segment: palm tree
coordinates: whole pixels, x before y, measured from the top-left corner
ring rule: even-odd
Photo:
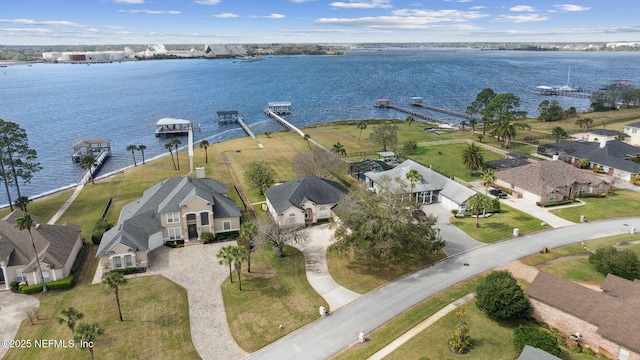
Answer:
[[[271,132],[265,131],[267,132],[264,132],[265,135],[268,139],[270,136]]]
[[[498,125],[494,131],[498,138],[503,138],[504,142],[504,147],[509,149],[511,139],[514,139],[517,135],[517,129],[528,129],[532,128],[527,124],[521,123],[513,123],[507,119],[503,119],[501,123]]]
[[[202,140],[199,145],[200,148],[204,149],[205,155],[205,161],[208,165],[208,154],[207,150],[210,144],[209,144],[208,140]]]
[[[610,122],[605,120],[601,122],[601,125],[604,130],[606,127],[609,123]]]
[[[461,156],[463,165],[468,169],[470,174],[479,170],[484,164],[484,157],[482,149],[474,143],[469,143],[463,152]]]
[[[172,152],[173,145],[172,141],[167,142],[164,146],[170,153],[170,154],[174,168],[174,170],[177,170],[175,162],[173,155],[173,150]]]
[[[475,135],[475,128],[478,123],[479,122],[475,119],[471,119],[470,121],[469,119],[468,125],[471,127],[472,135]]]
[[[61,312],[61,317],[55,318],[59,324],[65,324],[68,326],[72,333],[75,333],[75,328],[77,321],[83,318],[84,314],[72,307],[65,308]]]
[[[487,195],[488,189],[489,186],[493,186],[495,183],[497,179],[497,177],[494,169],[486,169],[482,175],[481,180],[482,185],[485,186],[485,195]]]
[[[246,261],[248,257],[248,251],[246,247],[234,246],[230,248],[231,257],[233,261],[236,272],[238,276],[239,288],[240,292],[242,290],[241,283],[241,268],[242,262]]]
[[[144,152],[147,147],[143,144],[139,145],[138,146],[138,150],[141,151],[142,161],[143,164],[145,164],[145,154]]]
[[[332,152],[333,152],[338,154],[342,156],[346,156],[346,151],[344,147],[344,145],[339,142],[338,142],[334,144],[333,143]]]
[[[251,262],[250,264],[251,257],[250,255],[252,251],[253,245],[254,236],[258,234],[258,230],[257,226],[253,223],[249,222],[246,222],[241,225],[239,233],[239,238],[247,242],[248,257],[247,260],[248,270],[247,272],[251,273]]]
[[[94,349],[95,341],[97,337],[104,334],[104,329],[96,322],[92,323],[81,323],[77,326],[74,338],[74,340],[80,344],[79,349],[88,348],[91,356],[91,359],[94,360]]]
[[[477,193],[467,200],[466,205],[467,209],[469,209],[476,217],[476,221],[474,227],[478,228],[480,227],[479,222],[479,215],[484,212],[491,207],[491,199],[484,195],[479,193]]]
[[[421,181],[421,176],[418,171],[414,169],[410,169],[405,175],[407,179],[410,183],[410,187],[413,193],[413,189],[415,188],[415,184],[420,181]]]
[[[103,283],[109,287],[113,289],[116,297],[116,301],[118,309],[120,321],[123,321],[122,313],[121,308],[119,297],[119,287],[127,284],[127,280],[121,272],[117,271],[110,271],[103,279]]]
[[[21,216],[16,219],[16,228],[21,231],[26,229],[28,231],[34,253],[35,254],[35,258],[40,275],[43,286],[43,292],[47,292],[47,288],[42,271],[39,257],[31,229],[35,226],[35,223],[31,217],[29,213],[24,212]]]
[[[560,126],[556,126],[551,129],[551,135],[553,136],[557,143],[561,140],[565,139],[568,137],[568,133],[561,127]]]
[[[31,202],[31,200],[26,196],[21,196],[17,198],[14,203],[15,207],[20,209],[24,212],[27,212],[27,207],[29,202]]]
[[[94,184],[94,179],[92,169],[93,168],[97,165],[96,160],[92,154],[87,154],[82,157],[82,158],[80,162],[80,167],[84,170],[89,172],[89,176],[92,184]]]
[[[465,127],[469,125],[467,121],[461,121],[460,124],[462,128],[462,131],[465,131]]]
[[[407,116],[405,120],[409,126],[410,128],[411,126],[411,125],[415,120],[413,116],[409,115],[410,116]]]
[[[364,121],[359,121],[356,125],[359,130],[360,130],[359,137],[359,142],[361,139],[362,131],[367,128],[367,123]]]
[[[233,262],[233,260],[231,246],[223,246],[219,251],[217,255],[216,255],[218,259],[218,263],[221,265],[228,265],[230,274],[230,280],[233,284],[232,270],[231,266]]]
[[[308,134],[305,134],[304,137],[304,139],[307,143],[309,147],[310,150],[311,148],[310,144],[310,140],[311,136]]]
[[[589,118],[581,118],[576,121],[575,124],[579,126],[581,130],[586,131],[587,131],[590,126],[593,122],[593,120]]]
[[[138,146],[136,145],[128,145],[126,149],[127,151],[131,151],[131,153],[133,158],[134,164],[134,166],[137,166],[137,164],[135,156],[135,151],[138,150]]]
[[[180,140],[176,138],[175,138],[170,141],[173,143],[175,147],[175,152],[177,169],[179,172],[180,168],[179,159],[179,155],[178,146],[182,144]]]

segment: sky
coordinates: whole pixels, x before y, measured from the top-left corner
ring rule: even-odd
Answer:
[[[348,0],[336,1],[314,0],[2,0],[0,11],[0,45],[150,44],[348,43],[395,42],[640,42],[640,0],[379,0]]]

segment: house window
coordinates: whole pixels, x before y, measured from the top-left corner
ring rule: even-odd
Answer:
[[[125,266],[127,267],[131,267],[133,266],[132,259],[132,255],[126,255],[124,256],[125,262]]]
[[[187,214],[186,216],[186,220],[189,222],[196,221],[196,214],[190,213],[192,214]]]
[[[602,193],[604,191],[604,187],[602,183],[598,185],[597,190],[598,193]]]
[[[582,194],[586,192],[587,190],[587,185],[585,184],[581,184],[580,187],[579,193]]]
[[[121,257],[117,256],[118,257],[113,257],[114,267],[115,268],[117,269],[122,267],[122,261]]]
[[[296,222],[296,217],[295,213],[293,213],[289,215],[288,222],[292,224]]]
[[[632,134],[636,134],[637,130],[637,128],[633,128],[632,130]]]
[[[48,271],[42,271],[42,276],[44,280],[45,283],[51,281],[50,272]]]
[[[21,269],[16,269],[15,272],[16,280],[18,283],[22,282],[26,282],[26,277],[23,273],[23,270]]]
[[[229,221],[224,221],[223,224],[223,230],[228,231],[226,230],[231,230],[231,222]]]
[[[167,218],[167,223],[176,223],[180,222],[180,216],[179,212],[171,212],[173,213],[168,213],[166,214]]]
[[[329,213],[327,209],[323,207],[321,209],[320,207],[318,214],[318,218],[327,218],[329,217]]]
[[[550,201],[554,201],[556,199],[555,192],[553,192],[549,194],[549,199]]]
[[[169,228],[168,231],[169,235],[169,239],[173,240],[177,239],[181,239],[181,229],[179,228]]]
[[[618,353],[617,359],[620,360],[628,360],[630,355],[629,350],[628,350],[624,348],[620,347]]]
[[[201,225],[209,225],[209,213],[207,212],[201,212],[200,215],[200,219]]]

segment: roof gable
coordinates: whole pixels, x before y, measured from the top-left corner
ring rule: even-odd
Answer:
[[[315,176],[307,176],[266,189],[265,195],[277,213],[281,213],[292,206],[302,209],[305,202],[310,201],[319,205],[337,203],[343,196],[347,194],[347,190],[337,182],[325,179]]]

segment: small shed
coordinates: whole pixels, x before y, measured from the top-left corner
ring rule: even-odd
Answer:
[[[381,152],[378,152],[379,159],[381,159],[385,162],[392,162],[397,160],[397,156],[394,152],[390,151],[385,151]]]
[[[423,98],[421,97],[411,97],[410,99],[410,103],[411,105],[415,105],[422,104],[423,102]]]

